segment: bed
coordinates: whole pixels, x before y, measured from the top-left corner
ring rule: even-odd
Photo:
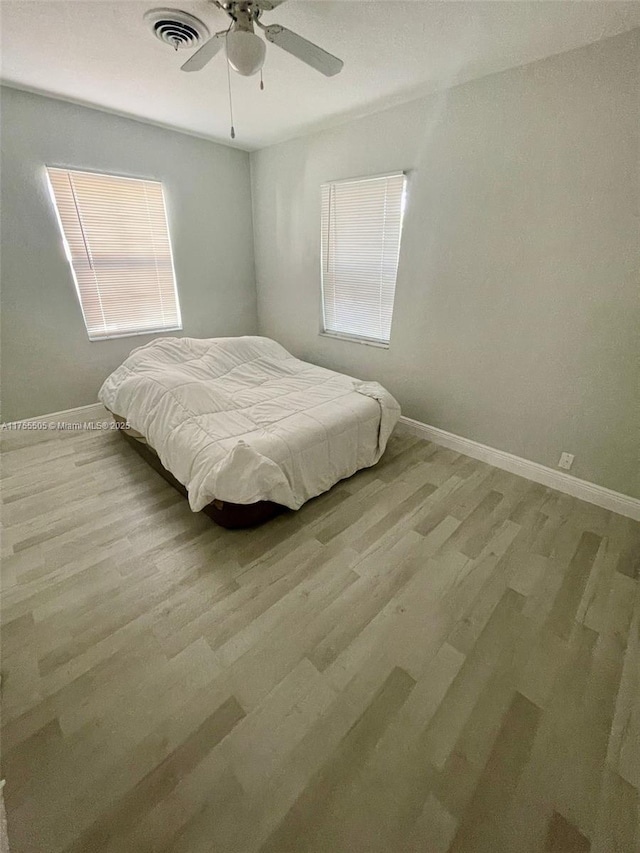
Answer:
[[[227,527],[249,526],[265,520],[283,508],[298,510],[306,501],[330,489],[337,482],[377,462],[400,415],[400,407],[392,395],[376,382],[366,382],[299,360],[272,339],[252,336],[214,339],[159,338],[136,350],[105,380],[98,397],[115,418],[129,426],[120,432],[150,464],[185,494],[193,511],[206,511],[213,519]]]

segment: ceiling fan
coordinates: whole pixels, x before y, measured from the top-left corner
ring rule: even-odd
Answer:
[[[181,67],[181,71],[190,72],[201,70],[225,45],[229,65],[238,73],[244,76],[251,76],[261,70],[265,59],[266,44],[253,30],[257,25],[267,40],[296,57],[326,76],[333,76],[341,71],[343,64],[341,60],[294,32],[278,24],[265,26],[260,20],[263,12],[270,12],[285,0],[211,0],[215,5],[230,17],[231,23],[227,29],[217,33],[198,49]]]

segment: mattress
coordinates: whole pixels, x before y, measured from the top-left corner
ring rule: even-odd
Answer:
[[[397,402],[378,382],[365,382],[297,359],[276,342],[264,337],[206,338],[159,338],[137,349],[106,380],[99,393],[100,400],[112,412],[124,418],[154,449],[166,469],[186,488],[191,508],[197,512],[215,499],[243,505],[266,500],[295,509],[341,480],[378,461],[401,412]]]

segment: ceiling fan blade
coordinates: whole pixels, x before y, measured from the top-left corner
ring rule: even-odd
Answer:
[[[262,28],[267,40],[275,44],[317,70],[326,76],[332,76],[340,72],[343,67],[344,62],[311,42],[288,29],[279,25],[271,25]]]
[[[254,0],[254,5],[258,6],[259,9],[263,11],[271,11],[286,1],[284,0]]]
[[[181,66],[181,71],[190,72],[201,70],[220,50],[224,44],[224,37],[227,31],[223,31],[216,34],[203,45]]]

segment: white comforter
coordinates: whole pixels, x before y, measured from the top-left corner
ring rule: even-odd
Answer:
[[[298,360],[273,340],[261,336],[211,339],[161,338],[133,351],[123,364],[108,377],[98,395],[109,410],[127,419],[132,428],[143,434],[164,465],[188,490],[190,507],[196,512],[215,499],[246,505],[264,499],[295,509],[358,470],[376,464],[401,413],[397,401],[377,382],[365,382]]]

